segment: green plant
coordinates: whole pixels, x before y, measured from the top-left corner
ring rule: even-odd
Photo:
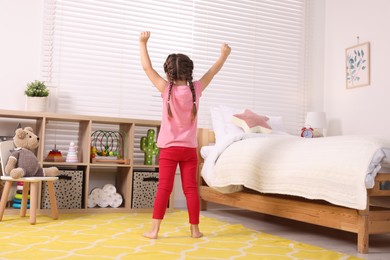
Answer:
[[[34,82],[31,82],[27,84],[27,87],[24,93],[28,96],[31,97],[47,97],[49,94],[49,90],[46,86],[44,82],[42,81],[35,80]]]

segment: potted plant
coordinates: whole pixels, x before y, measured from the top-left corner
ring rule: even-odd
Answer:
[[[31,82],[27,84],[27,87],[25,91],[25,94],[30,97],[47,97],[49,94],[49,90],[46,86],[44,81],[40,81],[36,80],[33,82]]]
[[[37,111],[42,112],[46,111],[47,105],[47,99],[49,94],[49,90],[46,85],[44,81],[35,80],[34,82],[30,82],[28,83],[24,93],[27,97],[26,102],[26,110],[31,111]]]

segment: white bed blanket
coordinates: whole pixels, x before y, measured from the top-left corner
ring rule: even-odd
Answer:
[[[202,171],[202,176],[207,184],[221,192],[226,193],[236,192],[246,187],[260,192],[300,196],[305,198],[325,200],[333,204],[362,210],[366,208],[367,195],[367,188],[372,188],[374,184],[373,180],[380,169],[382,164],[390,154],[390,138],[374,136],[341,136],[307,139],[295,136],[285,135],[240,134],[227,137],[225,142],[216,144],[207,156]]]

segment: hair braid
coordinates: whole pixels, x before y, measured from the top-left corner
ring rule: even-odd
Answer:
[[[167,105],[168,109],[168,113],[169,117],[172,117],[172,113],[170,105],[170,101],[171,93],[174,81],[174,78],[172,73],[169,73],[170,77],[170,84],[168,94]]]
[[[188,79],[188,80],[190,88],[192,95],[193,106],[192,113],[192,118],[195,119],[197,115],[196,99],[195,88],[194,88],[192,76]]]

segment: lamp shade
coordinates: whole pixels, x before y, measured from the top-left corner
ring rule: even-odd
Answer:
[[[327,127],[326,116],[325,112],[307,112],[306,120],[305,121],[305,125],[307,125],[313,128],[322,129],[323,129]]]

